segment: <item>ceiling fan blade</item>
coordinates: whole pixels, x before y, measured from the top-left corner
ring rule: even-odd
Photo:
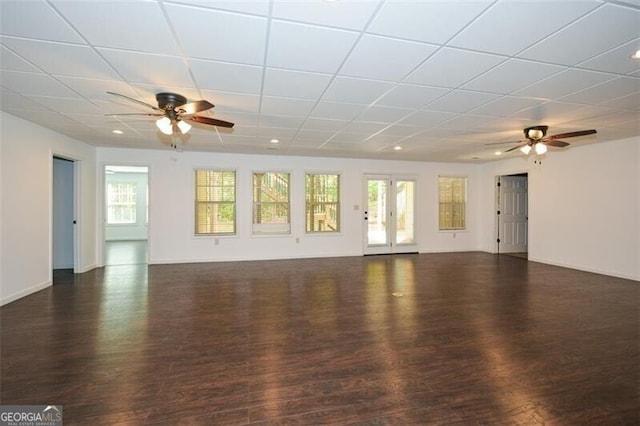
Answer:
[[[163,116],[166,114],[162,113],[112,113],[108,114],[105,114],[105,116]]]
[[[553,139],[547,140],[549,141],[544,142],[547,146],[558,147],[565,147],[571,144],[568,143],[563,141]]]
[[[504,151],[506,154],[506,152],[510,152],[520,148],[523,146],[528,145],[525,143],[521,143],[523,144],[519,144],[509,149]]]
[[[194,114],[198,112],[204,111],[214,107],[214,105],[209,102],[205,100],[196,101],[175,107],[178,110],[184,111],[183,114]]]
[[[229,122],[221,120],[206,117],[198,116],[194,116],[186,118],[190,120],[198,123],[212,125],[221,127],[232,128],[234,125],[234,123]]]
[[[553,135],[548,138],[550,139],[561,139],[573,137],[583,136],[597,133],[598,132],[594,129],[590,129],[592,130],[587,130],[571,132],[560,134]]]
[[[139,104],[152,109],[155,110],[162,111],[161,109],[157,107],[139,100],[114,92],[107,91],[106,93],[112,95],[120,97],[125,99]]]

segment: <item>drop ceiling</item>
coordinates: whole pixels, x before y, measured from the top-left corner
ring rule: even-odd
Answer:
[[[571,139],[570,150],[582,145],[640,136],[640,60],[630,58],[640,47],[640,0],[616,1],[345,1],[235,1],[163,0],[135,1],[1,0],[0,7],[1,75],[1,110],[95,146],[169,149],[173,142],[184,151],[197,151],[462,162],[481,161],[520,155],[519,150],[496,156],[523,138],[522,128],[548,124],[550,134],[596,128],[599,134]],[[216,107],[199,115],[235,122],[233,130],[195,124],[189,134],[171,137],[160,134],[151,116],[106,116],[106,114],[150,111],[106,92],[113,91],[154,105],[157,92],[176,92],[192,100],[207,99]]]

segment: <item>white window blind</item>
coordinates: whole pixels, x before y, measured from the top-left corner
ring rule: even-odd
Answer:
[[[466,228],[466,195],[467,177],[455,177],[441,176],[438,178],[439,192],[439,230],[457,230]]]
[[[196,170],[196,181],[195,220],[195,235],[209,235],[232,234],[236,234],[236,171],[206,170]]]
[[[137,199],[137,185],[134,183],[109,183],[107,186],[107,224],[132,224],[136,223]]]

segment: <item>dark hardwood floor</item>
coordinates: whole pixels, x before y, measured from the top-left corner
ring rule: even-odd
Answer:
[[[638,424],[640,420],[640,283],[530,262],[520,258],[475,252],[469,253],[408,255],[196,264],[111,266],[75,276],[67,271],[55,275],[56,285],[0,308],[1,332],[1,404],[63,404],[65,425],[126,424],[401,424]]]

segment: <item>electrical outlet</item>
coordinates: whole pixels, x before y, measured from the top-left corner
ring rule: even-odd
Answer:
[[[298,236],[296,239],[296,244],[299,244],[300,243],[300,239]]]

